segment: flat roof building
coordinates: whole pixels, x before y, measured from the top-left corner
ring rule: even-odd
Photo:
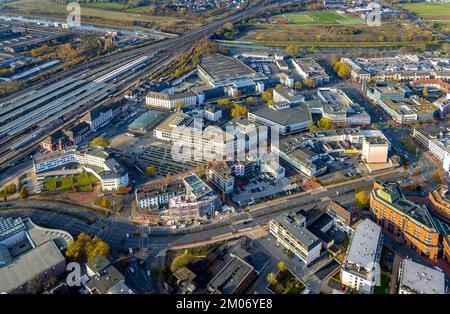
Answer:
[[[48,229],[36,225],[28,218],[6,218],[0,217],[0,293],[14,294],[31,293],[36,293],[30,289],[38,289],[42,287],[32,287],[28,284],[37,278],[48,279],[51,277],[57,277],[66,271],[66,262],[64,257],[61,252],[73,238],[70,234],[62,230]]]
[[[449,189],[447,185],[439,185],[431,191],[428,196],[428,199],[430,203],[430,208],[433,214],[437,215],[441,219],[450,224],[450,198]]]
[[[315,260],[319,257],[322,244],[319,238],[318,238],[306,228],[306,220],[304,216],[299,213],[291,213],[287,214],[283,214],[270,220],[270,232],[277,240],[281,244],[287,249],[291,251],[295,256],[307,265],[311,264]]]
[[[311,79],[318,85],[325,84],[329,82],[330,78],[324,69],[312,58],[297,58],[292,60],[292,62],[298,74],[304,79]]]
[[[160,123],[167,115],[164,113],[156,111],[149,110],[141,115],[136,119],[128,126],[128,130],[132,132],[146,133],[150,131]]]
[[[447,291],[445,274],[441,271],[431,268],[408,259],[404,259],[400,265],[399,276],[399,283],[398,294],[447,294]]]
[[[146,105],[154,107],[158,107],[166,109],[171,110],[178,108],[186,108],[193,107],[198,104],[198,100],[197,95],[190,91],[180,93],[172,93],[174,94],[159,92],[150,92],[146,97]]]
[[[378,224],[393,234],[402,238],[404,244],[415,250],[420,254],[424,254],[431,259],[437,259],[439,247],[438,244],[439,234],[436,228],[435,223],[428,210],[424,205],[418,205],[411,202],[405,198],[399,185],[393,182],[375,182],[372,190],[370,194],[370,209]]]
[[[382,246],[382,236],[381,227],[376,224],[369,219],[364,219],[355,229],[342,270],[342,283],[360,292],[369,294],[373,293],[374,288],[377,282],[377,276],[381,276],[376,267],[380,258]]]
[[[255,277],[254,267],[239,257],[235,255],[222,269],[208,284],[208,291],[213,294],[241,294],[245,292],[248,287]]]
[[[268,79],[261,73],[257,72],[237,59],[223,55],[223,54],[215,53],[217,54],[205,55],[198,66],[198,73],[200,77],[210,85],[215,87],[224,86],[224,87],[243,80],[253,80],[258,81]]]

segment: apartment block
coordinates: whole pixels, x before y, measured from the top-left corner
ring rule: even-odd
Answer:
[[[390,232],[401,239],[405,245],[415,250],[420,254],[427,256],[431,259],[436,259],[438,256],[438,243],[439,235],[434,222],[428,210],[425,206],[420,206],[409,201],[404,196],[398,183],[389,182],[381,183],[376,181],[370,194],[370,210],[377,223]]]

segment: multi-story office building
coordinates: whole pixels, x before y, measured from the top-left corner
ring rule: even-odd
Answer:
[[[405,96],[412,94],[406,86],[398,85],[400,84],[379,82],[380,83],[368,84],[364,84],[363,89],[366,89],[367,97],[381,108],[396,122],[402,124],[413,123],[418,121],[422,122],[431,120],[439,112],[439,107],[425,99],[424,99],[415,95],[408,97]]]
[[[100,149],[88,149],[84,151],[69,150],[65,151],[57,151],[46,154],[40,154],[35,157],[33,161],[35,173],[41,178],[58,175],[57,169],[69,164],[76,164],[81,166],[81,169],[76,169],[71,173],[74,174],[83,170],[91,173],[99,179],[102,185],[102,189],[106,191],[120,189],[118,188],[128,186],[129,182],[128,172],[118,163],[116,159],[109,157],[109,154]],[[59,175],[65,175],[64,171]]]
[[[182,108],[187,107],[193,107],[197,104],[199,100],[197,96],[192,92],[178,93],[171,94],[159,92],[150,92],[146,97],[146,105],[154,107],[164,108],[170,110],[176,109],[178,107]]]
[[[352,69],[351,76],[354,79],[360,81],[366,81],[370,79],[381,80],[408,80],[429,79],[433,78],[447,80],[450,78],[450,59],[447,57],[442,57],[432,58],[423,56],[411,55],[398,55],[393,57],[371,58],[357,58],[353,59],[343,58],[340,61],[349,64]]]
[[[317,92],[317,99],[307,102],[310,112],[313,113],[319,114],[323,117],[330,119],[335,125],[368,125],[371,121],[370,116],[363,107],[356,103],[341,89],[329,88],[319,88]]]
[[[398,294],[446,294],[447,290],[445,274],[443,272],[427,266],[420,264],[409,259],[404,259],[401,263],[398,276]]]
[[[430,203],[430,208],[432,213],[448,223],[450,223],[450,199],[448,186],[439,185],[430,192],[428,196],[428,199]]]
[[[380,130],[361,130],[356,128],[354,129],[339,129],[314,133],[300,134],[285,138],[279,141],[279,145],[271,147],[273,153],[277,154],[282,159],[295,169],[301,172],[309,177],[321,175],[327,170],[327,164],[321,161],[321,155],[334,152],[344,152],[349,151],[355,153],[360,152],[363,145],[364,140],[369,141],[374,141],[378,139],[388,144],[388,151],[390,147],[389,142]],[[375,151],[369,152],[369,157],[374,158],[370,153],[379,153]],[[379,160],[378,155],[375,159]]]
[[[288,105],[293,105],[302,103],[305,99],[305,97],[297,91],[293,89],[284,87],[280,88],[274,88],[273,91],[273,101],[274,105],[281,103]]]
[[[388,160],[389,145],[387,140],[381,137],[366,137],[363,139],[362,154],[362,159],[369,163],[386,163]]]
[[[209,105],[211,106],[206,106],[203,110],[203,117],[207,120],[213,122],[215,122],[221,119],[223,114],[222,111],[223,110],[219,107],[214,105]]]
[[[362,293],[371,294],[379,279],[380,274],[378,264],[381,254],[383,239],[380,226],[377,225],[368,219],[366,219],[359,224],[358,224],[353,234],[348,252],[342,268],[341,282],[346,285]]]
[[[219,209],[221,205],[220,197],[202,180],[197,175],[193,174],[182,179],[186,191],[185,195],[178,195],[170,199],[167,212],[170,219],[175,222],[186,222],[203,219],[213,214],[215,210]]]
[[[135,191],[135,199],[138,209],[149,208],[158,208],[168,204],[170,199],[179,195],[184,195],[186,191],[185,192],[185,187],[181,180],[173,180],[175,181],[161,182],[156,182],[148,184],[138,187]]]
[[[113,116],[113,112],[112,109],[104,105],[101,105],[91,110],[83,117],[82,121],[86,122],[90,127],[92,131],[94,131],[106,125],[111,120]]]
[[[70,140],[66,134],[65,134],[60,130],[46,137],[40,144],[41,148],[42,148],[47,151],[58,151],[64,150],[64,149],[72,144]]]
[[[326,72],[314,59],[310,58],[299,58],[291,60],[298,74],[304,79],[311,79],[318,85],[325,84],[329,82],[330,78]]]
[[[450,235],[447,235],[443,237],[443,257],[450,265]]]
[[[443,126],[436,126],[438,127],[433,127],[415,128],[413,131],[413,136],[420,145],[429,150],[429,152],[442,162],[442,167],[446,172],[450,172],[450,132],[448,128]]]
[[[69,138],[73,145],[77,145],[82,141],[86,139],[91,133],[90,125],[85,122],[82,122],[78,123],[69,129],[65,130],[64,132]]]
[[[426,207],[417,205],[409,201],[404,197],[400,187],[397,183],[389,182],[381,183],[376,181],[370,195],[370,208],[371,212],[378,224],[403,240],[405,244],[419,253],[427,256],[431,259],[436,259],[438,256],[438,244],[439,234],[436,228],[435,223]]]
[[[224,161],[218,162],[213,165],[208,171],[208,179],[221,191],[226,194],[232,193],[234,188],[234,178],[231,167],[225,162]]]
[[[315,260],[320,256],[320,251],[323,243],[311,232],[306,227],[306,218],[302,215],[298,213],[282,214],[270,221],[270,232],[282,246],[290,251],[298,258],[307,265],[311,264]]]

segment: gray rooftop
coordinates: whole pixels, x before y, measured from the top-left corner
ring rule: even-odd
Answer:
[[[436,229],[436,227],[427,208],[418,205],[404,198],[402,191],[400,187],[397,183],[391,182],[385,182],[381,184],[383,189],[374,189],[372,192],[375,197],[380,201],[410,217],[424,226],[429,229],[434,230]]]
[[[275,221],[279,223],[282,226],[290,233],[299,241],[307,247],[308,249],[314,247],[319,243],[320,243],[320,239],[315,235],[297,222],[304,218],[301,214],[296,214],[292,214],[283,214],[275,218]]]
[[[403,262],[403,266],[401,276],[401,280],[400,284],[403,289],[411,290],[413,293],[428,294],[445,294],[446,292],[445,274],[442,272],[437,270],[415,262],[406,258]]]
[[[11,263],[5,266],[0,268],[0,292],[9,292],[25,284],[44,271],[66,260],[55,244],[53,240],[50,240],[39,246],[20,256]]]
[[[154,111],[150,110],[141,115],[131,123],[128,127],[131,129],[150,129],[154,127],[166,117],[166,114],[158,111]]]
[[[101,271],[99,276],[95,276],[86,282],[86,286],[91,290],[95,290],[94,294],[98,293],[101,294],[106,294],[114,286],[124,280],[124,276],[113,266],[111,265]]]
[[[217,54],[208,55],[204,56],[199,66],[210,76],[215,80],[221,80],[233,78],[250,77],[256,75],[255,71],[243,63],[236,59],[217,53]]]
[[[377,258],[378,252],[380,248],[379,243],[381,239],[381,227],[376,224],[369,219],[365,219],[356,227],[351,243],[347,257],[347,262],[353,264],[357,265],[360,267],[368,269],[374,266],[370,264],[375,262]]]
[[[25,226],[21,218],[15,218],[7,217],[9,218],[0,217],[0,240],[13,234],[17,232],[25,229]]]
[[[282,126],[288,126],[292,125],[311,121],[311,116],[308,109],[305,105],[300,105],[292,107],[278,110],[271,109],[267,105],[251,113],[257,116],[266,119]]]
[[[183,178],[184,183],[186,184],[187,188],[190,187],[191,191],[195,196],[197,198],[199,198],[203,196],[212,192],[212,190],[204,181],[200,179],[197,175],[193,174]]]
[[[211,281],[208,286],[214,289],[219,291],[224,294],[233,294],[245,278],[246,279],[253,272],[254,268],[246,262],[241,259],[237,257],[233,257],[225,266]]]

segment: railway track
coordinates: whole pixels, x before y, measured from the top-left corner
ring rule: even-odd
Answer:
[[[251,7],[238,12],[223,19],[208,24],[177,37],[156,42],[128,51],[123,51],[88,62],[45,81],[34,85],[20,92],[21,94],[28,93],[51,86],[57,82],[66,79],[71,76],[82,78],[88,76],[89,80],[98,79],[111,72],[111,66],[118,66],[127,64],[131,60],[145,56],[154,56],[153,61],[149,66],[125,78],[117,84],[105,99],[96,103],[89,103],[81,108],[80,112],[71,115],[69,119],[60,121],[51,129],[40,130],[32,127],[24,130],[23,136],[14,136],[14,140],[2,142],[0,153],[0,166],[5,167],[11,166],[29,154],[36,150],[38,144],[47,136],[73,123],[79,119],[89,110],[101,105],[110,102],[112,97],[119,96],[131,88],[138,85],[141,81],[158,73],[159,70],[174,60],[182,53],[188,50],[200,39],[211,34],[215,30],[228,22],[235,22],[243,18],[257,14],[273,6],[291,1],[283,1],[276,4],[271,1],[264,5]],[[1,102],[7,101],[13,99],[15,95],[12,95],[1,100]],[[22,147],[17,146],[22,143],[24,143]],[[29,132],[37,132],[33,135]]]

